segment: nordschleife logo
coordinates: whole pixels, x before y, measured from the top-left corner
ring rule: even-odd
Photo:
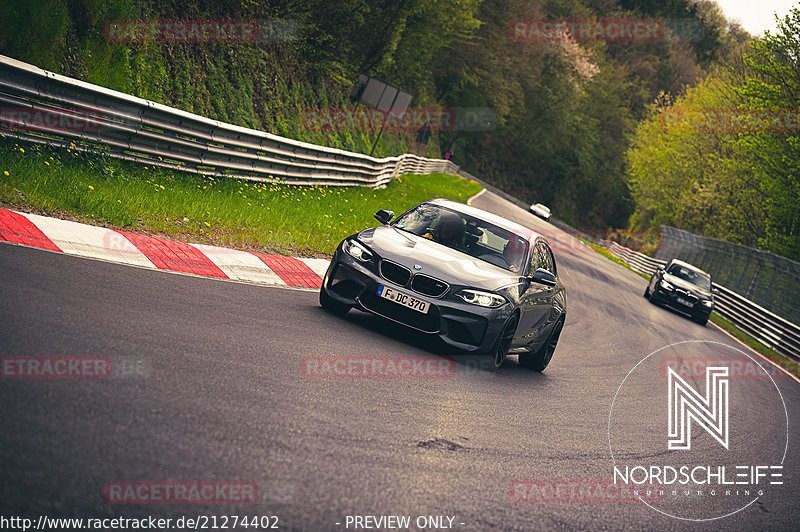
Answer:
[[[668,368],[668,449],[673,450],[690,450],[692,437],[692,421],[694,421],[720,443],[727,450],[729,446],[729,386],[729,367],[709,367],[706,371],[706,382],[705,397],[701,395],[672,369]]]
[[[639,503],[666,516],[686,521],[706,521],[726,518],[740,512],[758,512],[777,498],[786,495],[784,467],[788,449],[788,413],[780,390],[761,362],[739,349],[719,342],[697,340],[680,342],[660,348],[636,363],[621,382],[611,403],[608,421],[608,444],[612,464],[608,479],[617,489],[629,492]],[[746,366],[754,369],[745,377],[732,378],[738,369]],[[697,371],[699,360],[704,371]]]

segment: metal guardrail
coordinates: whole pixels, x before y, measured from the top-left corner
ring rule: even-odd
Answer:
[[[738,294],[721,285],[714,283],[713,287],[718,289],[719,293],[715,298],[715,311],[722,316],[732,322],[740,329],[777,352],[800,360],[800,327],[780,317]],[[608,250],[611,254],[630,265],[633,270],[651,276],[658,266],[667,264],[666,261],[653,258],[613,242],[608,245]]]
[[[37,143],[66,146],[75,141],[77,149],[99,151],[115,157],[178,170],[216,176],[304,185],[356,185],[380,187],[403,173],[425,174],[439,172],[457,175],[460,168],[451,161],[425,158],[410,154],[384,158],[375,158],[362,154],[300,142],[263,132],[213,120],[147,100],[56,74],[0,54],[0,107],[3,111],[0,129],[5,135]]]

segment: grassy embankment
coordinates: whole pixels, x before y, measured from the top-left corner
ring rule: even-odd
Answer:
[[[103,156],[31,145],[0,137],[0,203],[6,207],[180,240],[272,253],[314,256],[332,253],[340,239],[358,230],[377,224],[372,215],[382,207],[400,213],[423,200],[442,197],[464,202],[481,189],[480,185],[464,179],[442,174],[422,176],[406,175],[392,181],[384,190],[360,187],[295,186],[203,176],[126,162]]]

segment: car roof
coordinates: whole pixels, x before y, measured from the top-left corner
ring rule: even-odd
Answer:
[[[677,259],[672,259],[670,264],[677,264],[683,266],[707,276],[710,278],[710,274],[699,268],[691,264],[681,260]]]
[[[526,238],[530,241],[534,241],[537,237],[541,237],[542,235],[531,229],[512,221],[492,213],[464,204],[445,199],[439,198],[425,202],[428,203],[443,206],[458,212],[472,216],[489,222],[499,227],[515,233]]]

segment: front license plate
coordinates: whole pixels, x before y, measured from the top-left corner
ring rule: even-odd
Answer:
[[[689,301],[682,298],[678,298],[676,299],[677,303],[681,304],[687,307],[691,308],[695,305],[693,303]]]
[[[424,314],[428,312],[429,304],[412,296],[383,285],[382,285],[378,287],[377,294],[381,297],[399,304]]]

